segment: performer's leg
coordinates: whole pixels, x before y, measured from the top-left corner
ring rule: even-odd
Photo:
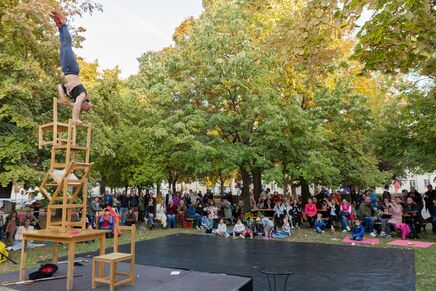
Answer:
[[[63,71],[66,76],[70,74],[75,75],[79,75],[80,70],[72,48],[72,39],[67,27],[64,23],[59,27],[60,45],[60,63]]]

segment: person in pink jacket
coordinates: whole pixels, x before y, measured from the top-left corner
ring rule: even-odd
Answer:
[[[402,223],[403,208],[399,202],[401,201],[401,198],[397,197],[393,198],[391,202],[387,204],[388,208],[388,212],[392,215],[391,218],[385,218],[382,220],[381,229],[382,230],[380,234],[381,237],[387,236],[389,237],[391,233],[391,228],[390,224],[395,226],[397,224]]]
[[[317,214],[317,210],[315,202],[314,204],[311,198],[309,198],[307,203],[304,208],[305,210],[307,221],[308,221],[311,228],[313,228],[313,224]]]

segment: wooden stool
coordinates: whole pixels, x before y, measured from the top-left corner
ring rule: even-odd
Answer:
[[[96,282],[106,283],[110,285],[110,290],[113,291],[115,287],[123,284],[130,283],[133,287],[135,276],[135,251],[136,229],[136,225],[128,226],[120,226],[116,223],[114,223],[114,251],[115,252],[99,256],[95,256],[93,259],[92,272],[92,288],[96,288]],[[119,230],[131,230],[131,253],[122,253],[118,252],[118,234]],[[117,263],[123,261],[130,261],[130,273],[117,272]],[[106,263],[110,265],[109,276],[104,276],[102,268],[100,268],[97,276],[96,272],[98,265],[98,263],[102,264]],[[126,277],[126,278],[119,281],[116,280],[117,276]],[[100,267],[103,267],[101,264]]]

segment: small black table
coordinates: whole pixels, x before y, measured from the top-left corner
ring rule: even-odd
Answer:
[[[283,269],[284,268],[255,266],[254,268],[261,273],[266,275],[269,285],[269,287],[270,291],[275,290],[273,291],[277,291],[277,287],[276,276],[286,276],[284,283],[283,288],[284,291],[286,290],[286,287],[289,276],[293,274],[295,272],[283,270]],[[270,276],[272,276],[273,281],[274,289],[272,289],[272,285],[271,283]]]

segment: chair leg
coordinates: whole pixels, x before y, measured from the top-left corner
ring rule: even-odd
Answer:
[[[131,286],[134,286],[135,280],[135,264],[134,260],[131,260],[130,273],[130,282]]]
[[[95,277],[96,275],[96,269],[97,261],[95,260],[93,260],[92,265],[92,289],[95,289],[96,287]]]
[[[112,261],[110,264],[110,291],[114,291],[115,275],[115,262]]]

